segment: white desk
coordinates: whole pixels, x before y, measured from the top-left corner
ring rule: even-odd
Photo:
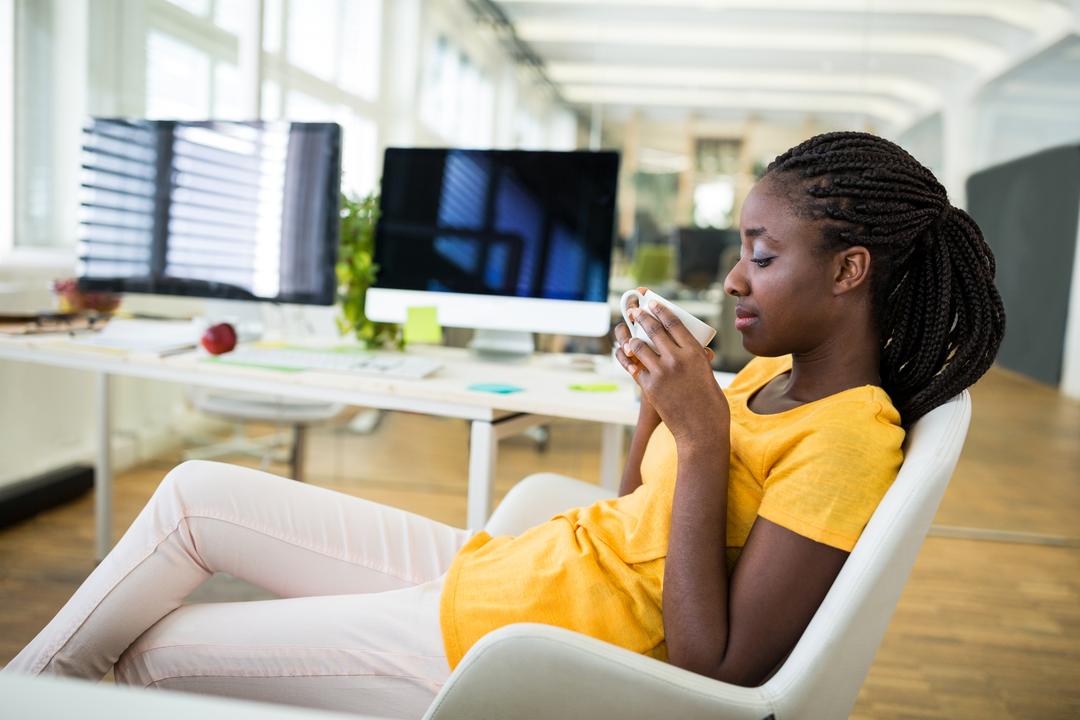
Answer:
[[[98,399],[97,448],[95,482],[96,552],[101,559],[111,546],[110,529],[112,479],[111,475],[109,386],[111,376],[128,376],[272,395],[466,419],[471,422],[468,480],[467,523],[470,528],[481,528],[489,515],[498,441],[551,418],[570,418],[603,423],[601,457],[601,481],[606,487],[617,489],[623,452],[623,426],[636,424],[638,408],[631,380],[567,368],[565,355],[536,355],[526,364],[516,365],[481,362],[462,349],[420,346],[409,351],[438,358],[446,367],[427,379],[410,381],[317,372],[289,373],[204,362],[202,354],[194,352],[162,358],[81,348],[62,338],[40,336],[0,338],[0,358],[89,371],[97,374]],[[524,388],[520,393],[500,394],[467,390],[472,383],[505,383]],[[570,384],[618,383],[614,392],[586,392],[571,390]]]

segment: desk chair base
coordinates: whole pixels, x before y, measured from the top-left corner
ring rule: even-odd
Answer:
[[[225,440],[216,442],[203,439],[192,440],[200,446],[184,451],[183,460],[208,460],[238,455],[260,458],[260,470],[267,471],[271,462],[288,463],[290,467],[290,477],[295,480],[302,481],[302,456],[306,433],[304,425],[293,425],[291,430],[280,429],[268,435],[257,437],[247,437],[244,423],[235,422],[231,436]]]

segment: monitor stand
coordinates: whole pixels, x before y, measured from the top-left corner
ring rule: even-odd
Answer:
[[[526,360],[534,353],[535,347],[532,332],[482,329],[477,329],[468,347],[480,358],[500,362],[521,362]]]

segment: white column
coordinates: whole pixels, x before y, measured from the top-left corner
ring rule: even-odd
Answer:
[[[252,119],[261,118],[262,79],[263,78],[262,45],[264,9],[264,0],[249,0],[247,8],[247,22],[243,23],[238,35],[238,70],[241,82],[240,86],[243,96],[241,104],[245,117]]]
[[[75,229],[78,225],[82,146],[82,129],[87,112],[87,80],[89,73],[89,9],[87,0],[57,3],[54,21],[53,67],[56,71],[50,90],[52,94],[53,166],[54,210],[51,230],[53,244],[62,247],[74,246]]]
[[[407,146],[415,144],[417,119],[419,111],[420,80],[421,76],[420,61],[427,48],[422,45],[424,38],[421,0],[388,0],[383,3],[380,57],[379,106],[379,148],[396,145]],[[377,162],[381,165],[382,155],[380,151]]]

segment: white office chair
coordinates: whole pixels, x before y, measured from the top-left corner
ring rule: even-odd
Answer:
[[[186,398],[195,410],[234,422],[234,433],[223,441],[205,444],[185,451],[184,460],[213,458],[241,454],[259,456],[265,470],[276,448],[283,445],[289,449],[290,478],[303,481],[303,458],[307,428],[311,425],[325,423],[341,418],[347,410],[345,405],[337,403],[294,400],[257,394],[198,387],[186,387]],[[249,438],[244,431],[244,424],[250,422],[266,422],[291,428],[291,434],[284,438],[280,432],[260,438]]]
[[[739,720],[845,718],[849,715],[960,454],[971,419],[970,397],[966,390],[918,421],[905,442],[905,459],[896,480],[879,505],[812,621],[780,669],[760,687],[745,688],[716,681],[577,633],[541,624],[514,624],[489,633],[470,649],[426,713],[426,720],[502,720],[517,718],[564,720],[616,717],[624,720],[666,718]],[[570,507],[591,503],[611,494],[599,487],[556,475],[545,474],[527,477],[508,494],[485,527],[492,534],[516,533]]]

